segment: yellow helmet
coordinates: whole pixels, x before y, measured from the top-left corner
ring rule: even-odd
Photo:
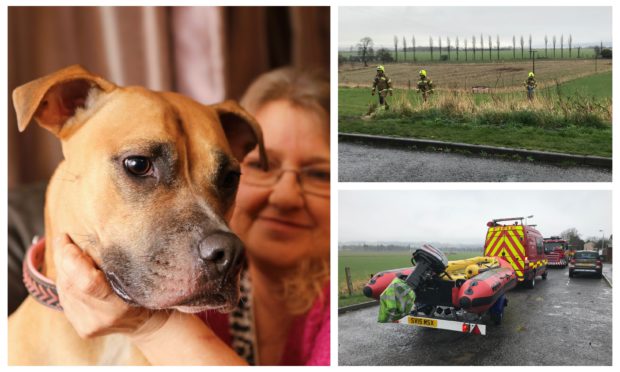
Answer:
[[[529,72],[528,77],[533,77],[536,75],[532,72]]]
[[[385,70],[383,65],[379,65],[378,67],[377,65],[377,71],[379,71],[384,72]]]
[[[427,74],[426,70],[423,69],[419,71],[419,75],[422,76],[426,77],[427,75]]]

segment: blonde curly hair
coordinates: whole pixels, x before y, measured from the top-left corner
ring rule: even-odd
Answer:
[[[255,114],[268,103],[281,100],[286,100],[294,106],[298,107],[318,116],[323,124],[323,128],[328,145],[329,143],[329,128],[330,96],[329,77],[322,72],[297,69],[292,67],[284,67],[265,73],[257,78],[246,91],[240,102],[243,107],[251,114]],[[318,252],[316,256],[300,261],[288,277],[284,278],[282,291],[278,295],[284,299],[289,312],[293,314],[302,314],[308,311],[316,300],[323,301],[323,287],[330,279],[329,248],[324,252]]]

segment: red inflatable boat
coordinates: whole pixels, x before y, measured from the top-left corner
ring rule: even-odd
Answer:
[[[479,274],[467,279],[456,279],[446,275],[440,278],[436,277],[421,283],[419,287],[415,288],[416,296],[416,303],[437,306],[451,306],[457,309],[462,309],[470,313],[481,314],[489,310],[504,293],[514,287],[517,282],[516,275],[510,264],[502,258],[496,257],[500,266],[482,270]],[[378,300],[381,294],[396,277],[403,279],[407,278],[413,271],[415,267],[411,267],[380,272],[373,276],[363,290],[364,295]]]
[[[517,282],[516,276],[515,272],[509,263],[502,259],[500,262],[500,267],[491,269],[480,274],[464,282],[458,290],[458,301],[455,301],[454,306],[458,308],[462,308],[468,312],[480,314],[485,312],[507,291],[515,287]]]
[[[381,294],[393,280],[394,278],[403,276],[406,277],[413,271],[413,267],[406,268],[396,269],[380,272],[374,275],[363,289],[363,294],[367,297],[377,299],[378,301]]]

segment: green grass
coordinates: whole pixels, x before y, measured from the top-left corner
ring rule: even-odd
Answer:
[[[585,97],[599,99],[612,98],[612,71],[605,72],[590,76],[569,81],[560,85],[560,91],[562,95],[569,96]],[[547,89],[552,90],[556,89],[552,87]]]
[[[599,74],[577,79],[537,92],[537,104],[529,106],[525,100],[523,92],[491,94],[480,94],[439,92],[430,98],[435,102],[424,108],[416,91],[396,90],[394,97],[389,97],[393,110],[381,113],[373,118],[363,118],[376,103],[377,98],[370,95],[370,89],[339,87],[339,132],[418,138],[569,153],[610,157],[612,153],[611,106],[611,71]]]
[[[339,307],[365,302],[370,300],[361,293],[362,288],[370,278],[371,275],[381,271],[392,269],[402,268],[411,266],[410,262],[411,254],[407,252],[388,253],[380,252],[365,252],[339,251],[338,267],[339,289]],[[448,260],[457,260],[482,255],[482,252],[460,252],[458,253],[447,253]],[[350,268],[353,287],[355,293],[349,297],[345,277],[345,266]]]

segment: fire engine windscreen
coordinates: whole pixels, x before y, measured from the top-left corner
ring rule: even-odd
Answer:
[[[556,250],[557,249],[562,250],[563,248],[563,244],[558,242],[554,243],[544,243],[544,247],[545,253],[550,253]]]

